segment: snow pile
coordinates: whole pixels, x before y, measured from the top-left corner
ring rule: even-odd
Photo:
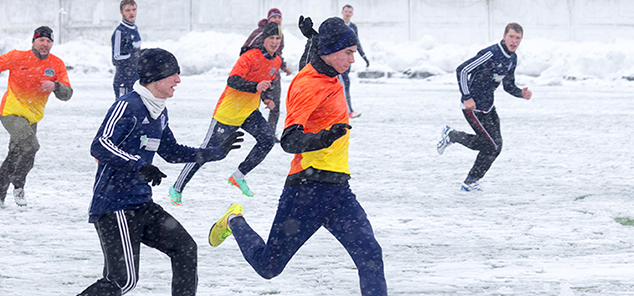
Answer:
[[[519,62],[516,74],[534,78],[532,83],[540,85],[559,85],[566,81],[583,81],[590,80],[615,81],[627,78],[634,79],[634,41],[623,40],[610,44],[595,42],[561,42],[543,39],[525,39],[518,50]],[[405,77],[414,77],[423,78],[434,75],[454,75],[454,70],[460,63],[473,56],[480,50],[491,44],[475,44],[467,47],[450,44],[441,44],[429,35],[418,40],[395,43],[369,39],[361,41],[372,65],[366,70],[389,73],[405,73]],[[227,74],[239,56],[240,48],[248,36],[234,33],[223,33],[212,31],[205,32],[190,32],[176,41],[145,41],[143,47],[161,47],[174,53],[178,59],[184,76],[212,73]],[[62,58],[71,70],[72,75],[94,75],[100,77],[108,77],[113,75],[114,69],[110,60],[111,47],[87,40],[75,40],[64,44],[56,44],[53,48],[52,52]],[[299,60],[304,49],[305,38],[293,30],[284,30],[285,40],[284,57],[288,66],[296,72]],[[29,40],[8,37],[0,42],[0,53],[15,48],[29,48]],[[352,67],[353,72],[366,71],[364,61],[357,55],[357,61]]]
[[[634,41],[620,41],[614,44],[609,44],[594,42],[560,42],[543,39],[525,39],[517,52],[519,58],[516,74],[537,78],[533,82],[542,85],[559,85],[565,80],[579,81],[592,79],[611,80],[616,80],[634,76],[634,61],[632,54],[634,47]],[[448,44],[439,44],[430,35],[416,41],[393,44],[377,41],[364,42],[364,49],[371,61],[372,68],[376,67],[382,70],[400,72],[426,72],[433,75],[453,74],[456,67],[466,60],[472,57],[480,50],[492,44],[480,44],[467,47]],[[358,71],[363,63],[359,63],[355,65]]]

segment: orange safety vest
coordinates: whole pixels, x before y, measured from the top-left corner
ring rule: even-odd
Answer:
[[[245,92],[226,86],[216,106],[213,117],[217,121],[226,125],[235,126],[241,126],[253,111],[257,110],[260,104],[260,92],[254,93]],[[267,59],[260,49],[251,49],[240,56],[229,75],[229,77],[237,75],[248,81],[260,82],[266,80],[273,80],[281,65],[281,58],[277,56],[273,59]]]
[[[305,132],[316,133],[338,123],[349,123],[347,105],[342,86],[337,77],[330,77],[316,71],[312,64],[308,64],[297,74],[289,87],[287,98],[287,115],[284,128],[297,124],[303,126]],[[315,169],[346,174],[350,174],[348,164],[349,132],[346,135],[338,139],[329,147],[319,150],[296,154],[291,163],[290,176],[311,167]]]

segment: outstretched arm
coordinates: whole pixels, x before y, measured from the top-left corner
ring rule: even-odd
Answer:
[[[229,136],[220,146],[205,148],[194,148],[180,144],[176,140],[168,125],[163,132],[161,143],[157,152],[162,158],[171,163],[184,163],[195,162],[200,164],[212,161],[222,160],[231,150],[241,148],[237,143],[242,142],[244,138],[240,138],[244,135],[242,132],[237,132]]]
[[[339,123],[334,125],[328,130],[322,130],[317,133],[309,133],[304,131],[304,127],[298,124],[287,127],[284,131],[281,141],[281,146],[285,152],[295,154],[319,150],[329,147],[338,139],[345,135],[348,130],[352,128],[349,124]]]

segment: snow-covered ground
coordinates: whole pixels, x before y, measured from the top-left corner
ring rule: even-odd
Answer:
[[[459,93],[451,69],[485,45],[466,49],[437,44],[432,48],[446,48],[447,57],[442,59],[447,65],[442,74],[425,80],[400,78],[362,79],[352,76],[353,105],[363,116],[351,121],[353,127],[350,146],[351,187],[366,210],[384,252],[385,270],[390,295],[631,295],[634,285],[634,188],[630,180],[634,172],[634,110],[631,106],[634,83],[616,77],[631,68],[631,46],[615,47],[624,63],[606,78],[590,74],[604,69],[593,64],[558,66],[563,61],[612,61],[611,57],[595,47],[563,43],[546,52],[532,50],[528,39],[519,50],[518,84],[533,89],[533,99],[527,102],[498,91],[496,101],[504,138],[504,150],[481,183],[485,191],[474,195],[460,192],[459,187],[475,157],[475,153],[458,145],[450,146],[442,157],[434,150],[444,124],[463,130],[469,129],[458,107]],[[75,66],[70,78],[76,93],[68,103],[51,98],[37,132],[41,147],[25,187],[29,206],[21,209],[13,203],[10,190],[6,207],[0,210],[0,295],[21,296],[75,295],[102,276],[103,259],[96,232],[86,218],[96,166],[88,147],[114,97],[109,72],[109,49],[78,41],[72,46],[60,45],[52,50]],[[166,163],[158,158],[155,163],[169,176],[154,189],[155,199],[183,224],[199,245],[199,295],[360,295],[355,267],[346,252],[327,231],[321,230],[306,243],[280,276],[269,281],[260,278],[243,259],[233,237],[216,249],[207,244],[208,229],[233,201],[243,204],[247,221],[266,238],[292,157],[276,146],[262,164],[247,176],[256,196],[248,199],[225,182],[254,143],[249,135],[242,149],[231,153],[225,160],[205,165],[185,189],[182,208],[170,205],[167,192],[183,166]],[[148,44],[173,50],[184,68],[211,64],[213,59],[199,56],[211,52],[220,60],[226,56],[228,60],[200,71],[199,75],[185,76],[174,97],[168,100],[172,128],[179,142],[197,147],[202,141],[216,103],[224,87],[228,71],[245,36],[235,37],[235,48],[182,52],[177,43]],[[127,295],[170,295],[170,259],[154,249],[142,247],[138,288]],[[550,52],[550,72],[528,73],[527,67]],[[298,38],[295,48],[290,41],[284,56],[295,62],[303,45]],[[7,154],[8,134],[0,128],[0,158]],[[376,51],[376,57],[404,51],[399,45]],[[382,64],[372,53],[379,44],[369,43],[366,50],[377,68]],[[441,49],[430,51],[421,45],[419,54],[441,55]],[[94,71],[78,71],[80,62],[94,65]],[[576,69],[576,82],[562,74]],[[0,88],[6,86],[6,74],[0,75]],[[284,89],[293,77],[283,77]],[[86,48],[92,48],[92,55],[85,55]]]

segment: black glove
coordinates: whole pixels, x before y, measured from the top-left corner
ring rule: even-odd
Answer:
[[[313,28],[313,23],[311,18],[310,17],[304,18],[301,14],[300,16],[298,25],[300,30],[305,37],[310,38],[318,34]]]
[[[198,150],[196,158],[196,163],[201,164],[212,161],[217,161],[225,158],[231,150],[240,148],[242,146],[235,144],[245,140],[241,137],[245,134],[242,132],[234,132],[220,145],[215,147],[207,148],[202,149]]]
[[[221,145],[222,151],[226,154],[228,154],[231,150],[240,148],[242,146],[235,144],[238,143],[245,141],[243,140],[245,139],[241,138],[244,134],[243,132],[237,131],[230,135]]]
[[[367,57],[363,56],[362,58],[365,60],[366,64],[366,68],[369,67],[370,63]]]
[[[157,167],[149,163],[145,163],[141,168],[139,172],[139,177],[140,175],[141,179],[147,182],[152,182],[152,186],[156,186],[160,184],[161,183],[161,179],[167,177],[164,173],[160,171]]]
[[[338,123],[333,125],[328,132],[324,135],[322,139],[324,144],[328,147],[335,141],[343,136],[347,133],[348,129],[352,128],[350,125],[342,123]]]

